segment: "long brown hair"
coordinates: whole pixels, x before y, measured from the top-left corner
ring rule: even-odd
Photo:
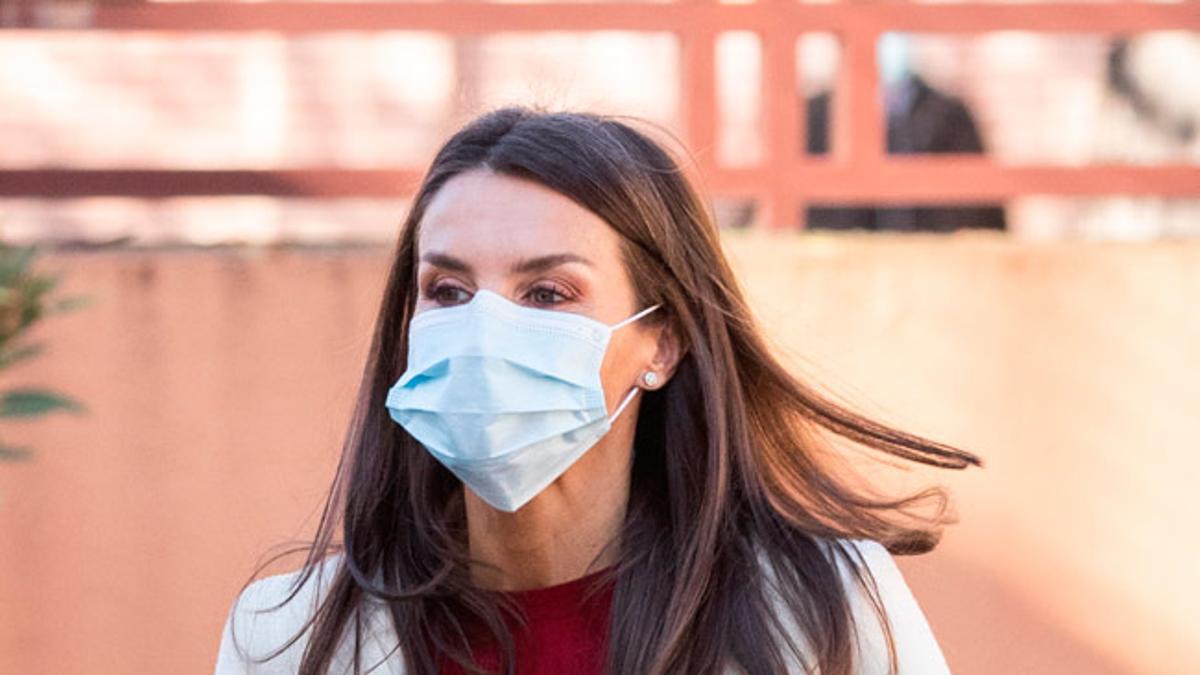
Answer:
[[[535,181],[575,200],[610,224],[622,238],[622,255],[640,306],[663,305],[645,320],[670,322],[685,353],[673,377],[661,389],[645,391],[636,427],[629,505],[618,537],[607,666],[611,674],[716,674],[732,663],[749,675],[782,673],[798,639],[809,643],[813,660],[801,661],[825,675],[849,674],[854,670],[853,617],[835,562],[820,543],[840,538],[872,538],[895,554],[917,554],[934,548],[947,521],[947,496],[940,486],[900,498],[888,498],[834,470],[835,455],[822,430],[918,463],[958,469],[983,463],[975,455],[874,422],[823,396],[782,367],[770,351],[720,247],[718,230],[709,211],[665,146],[619,117],[510,107],[483,113],[452,136],[434,158],[399,233],[352,421],[314,540],[286,603],[332,551],[342,555],[322,603],[284,649],[311,629],[299,672],[307,675],[327,672],[344,631],[352,622],[357,637],[368,599],[387,605],[409,674],[434,675],[442,658],[476,672],[467,625],[500,647],[506,674],[514,673],[514,641],[502,614],[513,609],[469,582],[462,484],[387,415],[386,392],[406,367],[407,326],[416,301],[417,228],[425,208],[447,179],[476,167]],[[883,611],[866,565],[835,545],[881,616]],[[782,602],[804,635],[786,635],[773,602]],[[884,621],[893,670],[896,650]],[[915,511],[930,502],[937,506],[932,516]]]

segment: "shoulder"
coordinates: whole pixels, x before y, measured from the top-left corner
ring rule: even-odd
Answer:
[[[888,673],[888,647],[883,621],[887,622],[894,641],[899,675],[936,675],[950,672],[944,656],[925,616],[890,552],[879,542],[868,539],[837,539],[832,542],[848,553],[851,561],[847,561],[845,556],[836,556],[836,563],[847,594],[856,628],[861,673]],[[871,598],[875,593],[885,616],[879,617]],[[864,568],[870,576],[861,573]]]
[[[328,556],[317,564],[300,587],[296,588],[302,577],[302,569],[262,578],[246,586],[234,600],[227,614],[220,642],[214,675],[265,675],[297,672],[311,631],[305,626],[326,596],[338,571],[342,556],[340,552]],[[353,643],[352,639],[343,641],[334,661],[335,665],[348,659],[347,649]],[[335,668],[330,672],[341,672]]]
[[[889,671],[889,652],[883,621],[888,622],[895,645],[898,675],[946,675],[950,672],[944,656],[924,614],[890,552],[879,542],[869,539],[817,539],[836,568],[849,604],[855,627],[858,666],[855,671],[861,675],[886,675]],[[879,616],[871,597],[876,596],[883,611],[883,617]]]

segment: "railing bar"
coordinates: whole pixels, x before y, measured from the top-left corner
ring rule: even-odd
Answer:
[[[92,28],[109,30],[204,31],[270,31],[288,33],[339,31],[421,30],[461,34],[505,31],[588,30],[676,31],[683,25],[701,25],[728,30],[761,30],[780,20],[798,31],[834,31],[867,18],[889,30],[948,33],[975,33],[1002,30],[1059,32],[1125,33],[1169,29],[1200,30],[1200,10],[1195,2],[1172,4],[1146,3],[1086,3],[1062,2],[1019,4],[826,4],[788,3],[769,8],[764,4],[725,5],[706,2],[655,3],[517,4],[467,2],[445,3],[324,3],[263,2],[259,3],[178,2],[170,3],[103,3],[96,8]],[[18,32],[41,29],[20,27],[0,30]]]
[[[816,162],[801,162],[785,173],[785,179],[802,190],[806,199],[829,201],[917,200],[934,203],[960,201],[964,199],[994,199],[1031,194],[1086,195],[1155,195],[1165,197],[1200,197],[1200,165],[1059,167],[1053,166],[997,166],[983,159],[889,159],[868,172]],[[422,176],[417,169],[391,169],[192,170],[26,169],[0,170],[0,197],[67,198],[102,195],[140,197],[255,195],[323,198],[356,197],[400,198],[411,195]],[[714,167],[705,178],[711,192],[718,194],[762,195],[764,170]]]

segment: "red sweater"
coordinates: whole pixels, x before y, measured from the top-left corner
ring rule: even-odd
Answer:
[[[574,580],[543,588],[505,592],[519,604],[527,618],[528,627],[524,630],[506,614],[507,624],[515,637],[517,675],[600,675],[606,654],[608,629],[613,585],[611,580],[586,601],[584,595],[586,588],[608,570],[600,570]],[[474,648],[473,652],[478,664],[494,672],[500,672],[499,651],[491,644]],[[441,670],[442,675],[464,675],[465,671],[456,663],[446,658]]]

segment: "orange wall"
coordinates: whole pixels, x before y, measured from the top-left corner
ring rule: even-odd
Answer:
[[[1200,506],[1191,491],[1200,463],[1200,243],[1023,245],[985,235],[876,237],[730,234],[727,244],[761,315],[791,365],[873,415],[985,456],[984,470],[877,474],[906,487],[937,480],[952,489],[960,519],[932,555],[899,559],[956,673],[1200,673],[1200,595],[1193,584]],[[129,251],[44,253],[40,267],[64,272],[63,292],[93,295],[92,307],[50,319],[34,333],[48,343],[48,353],[3,375],[1,389],[22,384],[48,385],[85,401],[91,412],[5,424],[0,441],[39,450],[33,462],[0,465],[0,673],[210,673],[225,612],[252,565],[269,546],[311,533],[340,448],[385,275],[388,250],[352,251]]]

